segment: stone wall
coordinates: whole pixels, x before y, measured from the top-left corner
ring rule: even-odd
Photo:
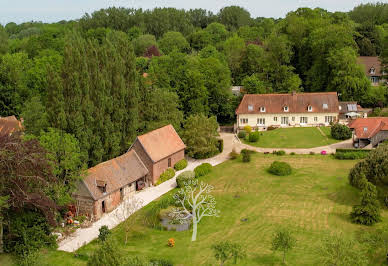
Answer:
[[[121,202],[121,194],[120,190],[118,190],[94,202],[94,213],[95,219],[99,219],[102,215],[103,214],[102,207],[102,203],[104,200],[105,204],[105,212],[107,213],[113,211]]]
[[[388,139],[388,131],[381,131],[377,133],[371,140],[373,146],[375,146],[379,143],[383,141]]]

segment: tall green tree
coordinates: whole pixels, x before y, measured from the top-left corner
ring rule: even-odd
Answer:
[[[47,104],[50,124],[73,135],[79,140],[81,152],[87,155],[86,160],[90,166],[117,156],[126,150],[130,142],[135,138],[138,127],[138,107],[139,95],[135,80],[136,73],[134,53],[126,34],[118,32],[110,32],[101,45],[97,40],[91,39],[86,40],[76,33],[71,34],[67,38],[61,75],[53,75],[50,80],[50,87]]]
[[[244,40],[239,37],[236,35],[226,40],[224,44],[224,50],[229,67],[231,71],[234,85],[239,85],[240,81],[241,83],[241,78],[243,70],[242,66],[243,60],[246,50],[246,46]]]
[[[166,54],[168,54],[174,50],[185,53],[185,52],[189,52],[190,47],[189,44],[183,35],[179,32],[168,32],[163,35],[159,42],[160,44],[160,49]]]
[[[49,125],[48,119],[48,115],[46,111],[45,107],[42,103],[39,96],[34,96],[29,100],[25,102],[21,116],[24,120],[23,125],[27,134],[31,134],[37,136],[39,136],[41,132],[47,129]]]
[[[241,7],[237,6],[229,6],[221,9],[218,15],[220,22],[226,26],[228,30],[236,30],[243,26],[249,25],[251,23],[251,19],[250,14],[247,10]]]
[[[3,54],[5,54],[8,50],[8,35],[5,29],[1,24],[0,26],[0,55]]]

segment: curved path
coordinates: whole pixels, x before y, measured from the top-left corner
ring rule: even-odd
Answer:
[[[79,228],[70,236],[58,243],[58,250],[73,252],[82,246],[90,242],[98,237],[100,227],[106,225],[111,229],[118,225],[130,216],[118,218],[114,211],[105,214],[89,228]],[[193,170],[197,166],[202,163],[209,163],[214,166],[228,160],[230,152],[234,149],[238,152],[245,148],[257,151],[258,152],[271,152],[274,150],[281,150],[278,148],[260,148],[241,143],[235,134],[228,133],[220,133],[224,141],[224,149],[222,153],[212,158],[200,160],[188,159],[188,166],[183,170],[177,172],[175,176],[179,175],[183,171]],[[140,209],[176,187],[176,177],[175,177],[155,187],[151,187],[136,193],[134,197],[138,200],[142,202]],[[325,150],[329,153],[334,153],[336,148],[346,148],[351,147],[351,140],[346,141],[326,146],[308,149],[281,149],[289,153],[294,152],[298,154],[307,154],[311,152],[319,153],[323,150]],[[120,211],[123,207],[123,203],[116,208]]]

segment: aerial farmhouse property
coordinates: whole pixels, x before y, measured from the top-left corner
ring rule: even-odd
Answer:
[[[293,92],[288,94],[245,94],[236,111],[237,119],[237,128],[241,129],[248,125],[255,129],[265,130],[269,127],[311,126],[328,125],[332,122],[338,121],[339,113],[339,106],[338,97],[336,92],[306,93],[297,93]]]
[[[85,177],[78,183],[77,190],[72,194],[75,201],[75,207],[80,214],[84,214],[96,220],[100,218],[103,213],[112,211],[124,200],[132,196],[137,191],[156,183],[160,175],[168,168],[174,166],[174,164],[184,158],[184,153],[185,145],[171,124],[150,132],[141,136],[138,136],[128,152],[116,158],[99,164],[87,170]]]
[[[147,168],[149,172],[150,183],[155,184],[160,176],[167,168],[172,167],[180,160],[184,159],[184,155],[185,145],[177,133],[172,125],[168,125],[137,137],[135,141],[129,150],[135,150]]]

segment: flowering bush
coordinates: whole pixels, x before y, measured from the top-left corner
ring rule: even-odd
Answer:
[[[327,153],[324,149],[322,152],[321,150],[321,155],[327,155]]]
[[[170,247],[174,247],[175,246],[175,242],[174,238],[170,238],[169,240],[168,238],[168,243],[166,244]]]

